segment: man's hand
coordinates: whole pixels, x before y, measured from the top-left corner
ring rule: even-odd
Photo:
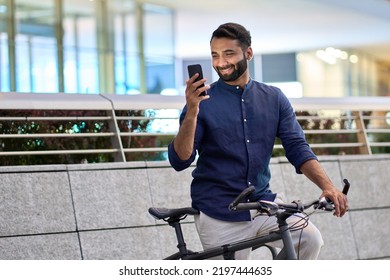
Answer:
[[[307,161],[302,165],[300,169],[303,174],[319,187],[322,191],[321,197],[325,197],[331,200],[335,206],[335,210],[334,215],[338,217],[342,217],[346,213],[348,209],[348,201],[347,196],[337,189],[326,174],[322,167],[317,160],[312,159]]]
[[[185,89],[186,103],[188,112],[193,113],[197,116],[197,115],[199,111],[199,103],[204,100],[209,98],[209,95],[200,95],[202,92],[207,91],[210,87],[211,86],[205,84],[206,81],[206,79],[204,78],[200,80],[195,82],[196,78],[200,75],[198,73],[196,74],[186,81],[186,91]],[[203,84],[204,84],[206,85],[204,86],[199,88],[197,88]]]
[[[340,191],[334,187],[333,188],[327,189],[323,191],[322,196],[327,198],[331,200],[335,206],[335,210],[334,215],[338,217],[342,217],[347,211],[348,209],[348,201],[347,196]]]

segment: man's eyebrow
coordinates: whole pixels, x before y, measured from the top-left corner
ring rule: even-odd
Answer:
[[[223,50],[222,53],[232,52],[236,52],[236,50],[232,49],[225,49],[227,50]],[[216,54],[219,52],[213,51],[211,51],[212,54]]]

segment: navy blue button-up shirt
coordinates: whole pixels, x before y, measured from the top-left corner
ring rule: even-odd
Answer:
[[[254,185],[256,189],[250,200],[256,200],[260,199],[273,200],[275,196],[270,190],[269,182],[270,178],[269,164],[276,136],[280,138],[288,159],[296,168],[297,173],[300,173],[299,167],[306,161],[312,159],[317,159],[307,143],[302,130],[296,119],[294,111],[288,99],[278,88],[270,86],[251,80],[244,88],[228,85],[220,79],[211,85],[208,91],[210,98],[201,102],[197,122],[194,144],[194,150],[190,159],[184,161],[179,158],[174,149],[172,142],[169,146],[168,153],[170,162],[175,170],[180,171],[190,166],[198,154],[196,166],[192,174],[193,178],[191,189],[192,206],[214,218],[227,221],[239,221],[250,220],[250,211],[229,211],[228,206],[241,191],[250,185]],[[186,113],[186,107],[184,107],[180,119],[181,124]]]

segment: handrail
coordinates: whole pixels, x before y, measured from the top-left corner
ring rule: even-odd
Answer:
[[[134,110],[157,109],[182,109],[185,103],[185,96],[167,96],[155,94],[129,95],[101,94],[70,94],[58,93],[54,94],[44,93],[46,94],[32,93],[0,92],[0,110],[21,110],[26,109],[49,110],[126,110],[130,108]],[[325,110],[373,111],[388,111],[390,107],[390,97],[318,97],[290,98],[290,102],[297,111]]]
[[[7,121],[30,121],[49,120],[70,120],[74,121],[85,120],[107,120],[111,119],[111,117],[105,116],[91,116],[85,117],[85,116],[65,117],[49,117],[51,116],[43,117],[32,117],[26,116],[24,117],[0,117],[0,120]]]
[[[24,152],[17,151],[7,152],[9,151],[4,151],[0,152],[1,157],[2,156],[6,156],[27,155],[56,155],[77,154],[88,154],[109,153],[114,153],[118,152],[118,149],[87,149],[83,150],[54,150],[34,151],[22,151]]]
[[[145,139],[165,137],[172,140],[177,131],[170,126],[178,127],[178,116],[185,103],[185,96],[165,96],[152,94],[140,95],[107,95],[53,94],[17,93],[0,93],[0,124],[10,122],[86,122],[90,121],[104,123],[106,131],[92,131],[77,133],[70,131],[52,131],[44,133],[19,133],[0,134],[0,144],[7,139],[47,139],[60,138],[89,139],[105,138],[112,139],[107,147],[94,149],[86,148],[80,149],[60,148],[52,150],[8,150],[0,148],[0,157],[7,156],[82,154],[88,154],[105,153],[114,155],[114,161],[127,161],[127,155],[133,153],[147,153],[166,152],[167,146],[156,146],[156,142],[148,141],[149,144],[137,147],[129,146],[134,141],[146,143]],[[372,154],[375,147],[390,148],[390,119],[386,113],[390,112],[390,97],[344,97],[342,98],[294,98],[290,99],[297,114],[298,121],[316,123],[316,128],[304,127],[304,132],[308,139],[309,143],[313,149],[330,149],[357,148],[356,153],[363,154]],[[130,127],[131,122],[143,122],[153,123],[161,121],[167,122],[168,131],[143,131]],[[151,110],[156,110],[173,109],[178,113],[174,115],[158,116],[152,115],[123,115],[123,112]],[[20,110],[35,110],[49,112],[42,115],[34,115],[20,116],[16,114]],[[87,113],[83,115],[56,115],[56,112],[64,111],[73,112],[79,110]],[[336,141],[318,142],[320,137],[340,137]],[[321,123],[328,121],[334,122],[334,127],[324,127]],[[276,142],[274,147],[276,151],[282,148],[281,144]],[[303,111],[316,113],[311,115],[299,115]],[[385,136],[384,140],[379,140],[378,134]],[[371,115],[366,114],[371,111]]]

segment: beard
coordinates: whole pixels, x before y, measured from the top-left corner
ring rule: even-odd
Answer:
[[[226,82],[229,82],[237,80],[247,69],[248,65],[247,66],[247,61],[245,56],[244,54],[244,58],[236,64],[230,64],[224,67],[215,67],[215,69],[217,73],[222,80]],[[220,70],[226,69],[232,67],[234,67],[234,71],[230,74],[225,74],[225,75],[220,72]]]

